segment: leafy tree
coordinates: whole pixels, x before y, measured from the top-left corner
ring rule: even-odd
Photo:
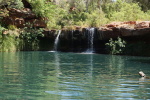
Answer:
[[[96,9],[98,10],[95,10],[92,12],[88,14],[86,21],[88,25],[88,26],[93,27],[98,27],[107,23],[108,23],[108,18],[105,17],[105,13],[100,9]]]
[[[57,28],[59,28],[58,24],[58,20],[62,17],[62,13],[64,13],[63,9],[60,8],[56,5],[51,2],[47,2],[46,0],[27,0],[30,2],[34,12],[35,12],[37,16],[45,18],[47,18],[47,26],[50,28],[54,28],[52,29]]]
[[[134,21],[139,20],[145,20],[149,19],[149,18],[146,13],[143,12],[137,3],[130,3],[124,2],[121,0],[117,0],[116,2],[107,4],[103,6],[103,9],[106,14],[106,17],[110,19],[110,21],[123,21],[136,20]]]
[[[142,8],[142,10],[146,12],[147,11],[150,9],[150,0],[133,0],[133,2],[137,2]]]
[[[96,27],[100,27],[99,26],[107,23],[111,21],[119,21],[138,20],[149,20],[150,18],[150,14],[148,8],[149,4],[148,0],[139,0],[139,3],[138,0],[27,0],[32,7],[32,11],[39,17],[41,17],[41,19],[45,20],[47,24],[47,28],[52,29],[60,29],[61,27],[68,26],[72,26],[77,25],[89,27],[88,26]],[[4,1],[0,0],[1,7],[5,5],[5,4],[9,6],[9,7],[21,9],[23,6],[23,0],[6,0]],[[146,8],[141,7],[144,5],[144,3],[147,8],[147,10],[143,10],[147,12],[144,12],[141,10]]]

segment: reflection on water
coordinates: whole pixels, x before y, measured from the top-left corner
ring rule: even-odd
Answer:
[[[54,52],[54,57],[55,55],[54,60],[55,62],[53,63],[57,64],[55,66],[56,68],[55,69],[57,70],[56,74],[58,75],[56,75],[58,78],[59,74],[62,74],[60,68],[60,64],[59,53],[58,52]]]
[[[150,79],[143,79],[139,77],[138,72],[142,70],[146,75],[150,75],[150,63],[142,63],[148,60],[149,62],[150,58],[140,57],[116,56],[109,55],[91,54],[80,54],[70,53],[48,52],[18,52],[14,53],[13,52],[9,53],[0,53],[0,99],[4,100],[6,99],[33,100],[31,99],[38,100],[68,100],[72,99],[79,100],[81,99],[88,100],[103,99],[101,100],[108,99],[114,100],[117,99],[135,99],[141,100],[150,99]]]

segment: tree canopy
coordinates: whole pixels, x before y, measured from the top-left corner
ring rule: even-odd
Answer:
[[[32,11],[39,17],[42,17],[47,18],[47,27],[51,29],[57,29],[65,27],[77,26],[90,27],[98,27],[104,24],[108,23],[112,21],[129,21],[146,20],[150,20],[150,0],[4,0],[6,1],[0,0],[0,7],[3,8],[9,7],[12,8],[20,9],[24,8],[25,3],[24,1],[28,2],[31,6],[32,7]]]

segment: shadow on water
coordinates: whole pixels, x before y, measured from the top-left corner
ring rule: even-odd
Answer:
[[[150,58],[137,58],[139,59],[134,58],[136,59],[131,59],[130,61],[142,63],[146,63],[150,64]]]

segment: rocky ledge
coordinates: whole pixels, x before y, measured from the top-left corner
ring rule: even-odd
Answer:
[[[136,36],[144,36],[150,34],[150,21],[128,21],[126,22],[113,22],[109,24],[102,26],[98,28],[94,28],[97,30],[95,32],[98,34],[99,40],[106,40],[111,38],[115,38],[119,36],[119,37]],[[4,25],[14,25],[19,28],[22,28],[28,26],[26,23],[32,23],[33,25],[33,27],[41,28],[45,28],[46,29],[47,25],[46,24],[47,19],[45,18],[37,17],[31,9],[27,8],[25,8],[21,10],[16,9],[12,8],[7,8],[7,11],[3,9],[0,9],[1,12],[6,12],[9,14],[4,14],[2,17],[3,17],[2,22],[6,24]],[[84,35],[87,28],[81,28],[80,26],[76,26],[76,29],[74,30],[66,29],[62,29],[62,35],[67,33],[67,34],[71,33],[72,34],[76,34],[73,36],[77,36]],[[52,36],[54,38],[56,35],[56,30],[46,30],[45,31],[44,34],[47,36]],[[0,15],[1,16],[1,13]]]
[[[99,40],[107,40],[111,38],[124,37],[128,37],[141,36],[145,36],[150,35],[150,21],[129,21],[125,22],[114,22],[103,26],[98,28],[95,28],[95,32],[94,30],[96,36],[95,37]],[[66,37],[71,38],[68,36],[73,36],[77,38],[80,37],[85,36],[85,34],[89,32],[86,31],[90,29],[91,28],[82,28],[78,26],[73,30],[63,29],[62,28],[61,35],[61,36],[67,39]],[[45,30],[45,32],[44,33],[46,37],[51,37],[53,38],[57,36],[57,30]],[[70,35],[71,34],[73,35]]]
[[[8,16],[3,16],[2,22],[6,24],[7,25],[14,25],[19,28],[22,28],[26,26],[27,24],[25,23],[32,23],[33,25],[33,27],[41,28],[45,28],[46,26],[46,18],[37,17],[31,10],[32,9],[26,8],[25,8],[21,10],[16,9],[12,8],[7,8]],[[2,9],[0,10],[4,12]]]
[[[115,34],[119,36],[134,36],[145,35],[150,34],[150,21],[129,21],[125,22],[113,22],[104,26],[104,27],[99,28],[100,31],[102,31],[107,34],[109,33],[109,35],[112,34],[110,35],[114,34],[115,36]],[[110,32],[107,32],[108,31]]]

